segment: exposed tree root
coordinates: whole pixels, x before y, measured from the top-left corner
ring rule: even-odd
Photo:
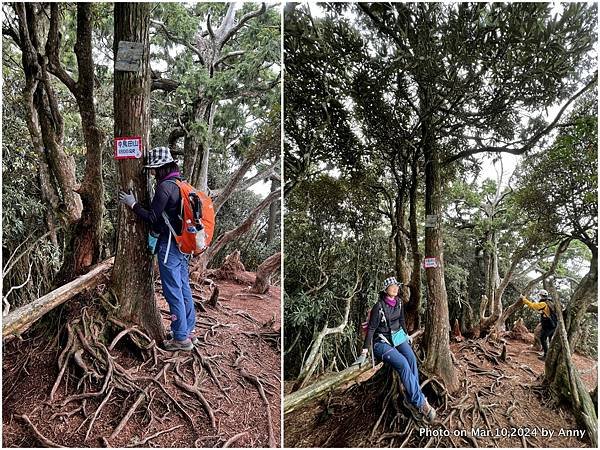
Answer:
[[[139,442],[138,442],[133,445],[129,445],[128,447],[140,447],[142,446],[151,440],[163,434],[165,434],[175,430],[179,428],[183,427],[183,425],[178,425],[165,430],[163,430],[146,437]]]
[[[40,443],[41,443],[43,447],[52,448],[63,448],[63,446],[57,444],[52,441],[44,436],[36,427],[31,421],[27,415],[24,414],[20,416],[17,416],[27,423],[33,432]]]
[[[248,432],[242,432],[233,436],[225,442],[222,448],[229,448],[231,445],[232,444],[241,438],[248,434]]]
[[[193,365],[194,375],[194,379],[195,381],[193,385],[190,385],[184,382],[183,377],[180,375],[175,377],[174,383],[184,390],[195,395],[199,399],[209,418],[210,419],[212,428],[216,430],[216,421],[214,412],[212,408],[201,392],[200,389],[200,383],[201,379],[199,375],[196,362],[195,361]]]
[[[276,440],[274,435],[272,421],[272,417],[270,409],[270,404],[266,396],[265,391],[262,385],[264,383],[274,387],[267,382],[263,380],[262,381],[256,376],[249,373],[243,368],[241,368],[240,373],[244,379],[248,380],[255,385],[264,403],[265,403],[267,418],[269,442],[269,447],[272,448],[276,447]]]
[[[230,388],[222,383],[217,374],[212,360],[218,356],[206,357],[198,350],[185,356],[164,351],[155,346],[155,342],[136,326],[131,326],[111,317],[106,320],[100,311],[91,312],[84,308],[80,317],[65,326],[65,343],[58,356],[58,374],[51,388],[48,406],[60,408],[50,419],[67,418],[79,414],[85,418],[77,430],[85,427],[85,443],[91,437],[99,417],[111,399],[120,402],[126,397],[132,396],[133,401],[109,436],[101,438],[103,445],[108,447],[120,435],[137,411],[143,410],[152,422],[157,416],[155,397],[163,397],[158,403],[164,405],[174,405],[178,412],[196,429],[194,419],[188,412],[189,407],[184,405],[170,394],[166,387],[170,382],[193,394],[201,406],[206,411],[213,429],[217,430],[217,422],[214,411],[200,390],[201,370],[205,369],[211,379],[219,388],[231,403],[232,401],[227,392]],[[123,344],[135,350],[143,361],[138,366],[126,367],[110,353]],[[50,447],[60,447],[60,445],[44,437],[27,416],[22,416],[42,445]],[[140,446],[163,434],[178,429],[180,425],[154,434],[130,445]],[[190,385],[184,382],[185,372],[193,373],[194,384]],[[66,385],[74,376],[77,381],[75,388]],[[155,374],[151,376],[140,376],[136,374],[149,371]],[[95,399],[96,408],[89,411],[90,401]],[[218,323],[211,323],[211,327],[224,326]],[[71,404],[76,404],[68,410],[61,410]],[[64,393],[61,393],[61,385],[65,385]],[[102,343],[107,342],[108,347]]]

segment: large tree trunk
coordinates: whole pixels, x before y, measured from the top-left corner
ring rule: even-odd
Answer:
[[[422,125],[422,139],[425,161],[425,215],[434,215],[438,218],[435,227],[425,227],[425,258],[436,258],[437,268],[426,268],[426,275],[428,291],[424,342],[426,355],[424,367],[428,371],[440,377],[444,382],[449,392],[454,392],[459,388],[459,384],[455,369],[452,362],[449,344],[450,328],[447,295],[444,276],[443,239],[441,220],[442,185],[440,169],[439,154],[435,141],[429,128],[428,106],[426,94],[421,93],[422,107],[425,112]]]
[[[333,390],[343,384],[355,379],[359,376],[373,368],[369,362],[361,366],[354,365],[342,371],[329,374],[318,381],[300,390],[295,391],[285,396],[284,401],[284,414],[287,414]],[[378,369],[381,365],[380,363],[377,367]]]
[[[68,226],[80,219],[82,212],[82,204],[77,189],[74,160],[64,152],[62,140],[64,129],[62,117],[48,71],[47,57],[37,57],[45,53],[40,32],[42,28],[38,22],[38,8],[44,7],[33,3],[15,3],[14,8],[18,18],[19,34],[19,44],[22,54],[22,61],[25,79],[24,99],[27,107],[26,112],[27,125],[35,149],[40,156],[40,175],[43,191],[53,207],[63,209],[60,215]]]
[[[281,252],[279,252],[269,257],[258,267],[255,281],[250,292],[261,294],[268,292],[270,285],[270,278],[273,273],[281,267]]]
[[[163,341],[164,331],[159,312],[154,298],[152,258],[146,249],[147,226],[122,204],[119,209],[119,216],[117,232],[117,248],[111,282],[113,291],[118,299],[119,305],[118,313],[121,319],[142,326],[158,343]],[[149,98],[150,88],[149,65],[149,21],[150,3],[116,3],[114,13],[115,28],[114,39],[115,61],[119,41],[140,42],[144,44],[144,49],[140,72],[115,71],[114,80],[114,94],[115,136],[141,136],[144,151],[149,148]],[[148,205],[148,176],[143,169],[144,159],[126,159],[117,162],[120,189],[128,191],[132,189],[140,202]]]

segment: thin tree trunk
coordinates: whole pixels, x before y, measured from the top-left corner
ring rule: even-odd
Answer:
[[[163,342],[164,331],[159,312],[154,298],[153,271],[152,259],[146,248],[147,226],[126,207],[121,205],[119,209],[119,216],[117,232],[117,247],[111,284],[120,306],[118,312],[121,319],[140,325],[158,342]],[[115,136],[142,136],[143,149],[149,149],[149,99],[150,87],[149,64],[149,23],[150,3],[116,3],[114,13],[115,28],[114,39],[114,53],[116,58],[119,41],[140,42],[144,44],[144,49],[140,72],[115,71],[114,80],[114,92]],[[134,192],[141,203],[149,204],[147,184],[149,180],[143,170],[143,159],[128,159],[117,162],[120,189]]]
[[[279,210],[280,206],[278,202],[273,202],[269,207],[269,216],[266,234],[266,244],[268,247],[275,238],[275,231],[280,218]],[[270,190],[271,192],[275,191],[279,189],[281,184],[279,179],[272,177],[271,180]]]
[[[421,268],[422,256],[419,249],[418,237],[417,214],[418,169],[417,164],[418,154],[415,152],[412,157],[411,168],[411,182],[409,190],[409,213],[410,241],[413,265],[411,273],[411,278],[409,287],[410,291],[410,297],[405,309],[405,316],[409,333],[420,328],[420,319],[419,312],[421,300]]]
[[[545,365],[545,379],[549,383],[551,390],[559,399],[570,403],[579,423],[585,427],[590,437],[593,449],[598,447],[598,431],[597,414],[592,400],[588,391],[571,359],[573,348],[569,341],[569,337],[576,343],[575,337],[581,324],[580,319],[587,310],[588,305],[597,298],[597,248],[593,253],[590,270],[583,279],[572,298],[570,304],[573,312],[568,333],[562,312],[562,308],[555,287],[550,285],[550,290],[554,299],[554,307],[559,323],[555,334],[552,340]]]

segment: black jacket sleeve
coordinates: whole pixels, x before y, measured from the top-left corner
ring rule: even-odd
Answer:
[[[376,331],[379,326],[381,320],[380,316],[381,306],[380,302],[377,302],[373,307],[371,311],[368,326],[367,334],[363,345],[363,349],[369,349],[372,345],[373,337]]]
[[[145,209],[138,203],[135,204],[133,210],[135,214],[151,225],[152,225],[153,230],[159,222],[163,220],[162,215],[171,194],[172,189],[170,189],[169,183],[163,183],[165,182],[159,184],[157,188],[149,210]]]

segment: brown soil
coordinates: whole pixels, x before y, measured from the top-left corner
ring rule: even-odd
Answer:
[[[62,349],[57,345],[56,326],[45,320],[25,335],[22,341],[14,340],[5,345],[3,361],[3,447],[38,447],[43,444],[19,415],[26,414],[42,435],[57,444],[69,447],[135,446],[144,438],[174,427],[180,427],[151,439],[141,447],[221,447],[232,437],[245,432],[232,443],[231,447],[268,447],[267,409],[257,387],[241,375],[241,369],[260,379],[270,406],[271,421],[276,442],[280,444],[281,361],[280,352],[280,288],[273,285],[267,294],[260,296],[247,293],[255,277],[251,272],[237,274],[234,280],[214,280],[219,289],[219,303],[216,308],[206,307],[206,312],[197,311],[196,335],[200,338],[199,353],[211,361],[223,390],[205,370],[198,375],[200,391],[214,410],[217,429],[212,428],[207,414],[199,401],[174,384],[174,363],[163,381],[165,388],[185,409],[193,422],[193,429],[189,420],[160,389],[152,387],[149,392],[150,401],[142,404],[116,437],[104,443],[102,438],[108,438],[135,400],[138,394],[127,396],[114,395],[101,410],[88,439],[84,441],[90,419],[103,398],[87,398],[84,408],[76,409],[82,404],[76,401],[60,408],[61,400],[77,392],[80,373],[71,366],[53,401],[49,403],[49,393],[58,374],[57,358]],[[154,377],[160,370],[151,370],[151,359],[142,365],[139,352],[120,342],[111,353],[115,360],[137,377]],[[93,299],[78,298],[71,301],[60,312],[62,324],[81,314],[81,307]],[[166,329],[170,326],[168,308],[157,285],[157,297]],[[210,295],[210,289],[196,284],[193,291],[203,303]],[[180,369],[187,383],[193,384],[194,378],[191,368],[182,363]],[[100,385],[90,384],[90,391],[99,390]],[[186,356],[186,352],[175,352],[172,357]],[[241,350],[244,358],[238,359]]]
[[[374,381],[375,369],[362,375],[367,380],[357,380],[286,415],[284,419],[285,447],[402,447],[446,447],[518,447],[590,447],[589,437],[557,436],[562,431],[580,430],[571,411],[566,406],[553,404],[542,382],[544,364],[530,345],[519,340],[509,340],[507,344],[507,361],[495,363],[476,346],[481,345],[490,355],[501,355],[501,346],[495,347],[482,340],[450,344],[462,385],[461,391],[446,399],[436,398],[426,387],[424,392],[439,412],[435,424],[414,423],[401,414],[395,417],[401,425],[400,431],[414,429],[406,443],[409,432],[386,436],[391,430],[376,425],[382,410],[381,398],[372,393],[382,386]],[[597,384],[597,361],[575,353],[573,360],[590,392]],[[476,443],[471,438],[474,430],[492,430],[491,436],[475,435]],[[451,437],[431,437],[430,432],[443,432],[449,429]],[[506,434],[526,434],[526,442],[518,435],[506,437]],[[553,437],[541,436],[546,431],[554,432]],[[294,382],[286,382],[286,393]],[[478,374],[477,369],[491,371]],[[477,396],[481,407],[477,407]],[[453,434],[464,433],[464,437]]]

